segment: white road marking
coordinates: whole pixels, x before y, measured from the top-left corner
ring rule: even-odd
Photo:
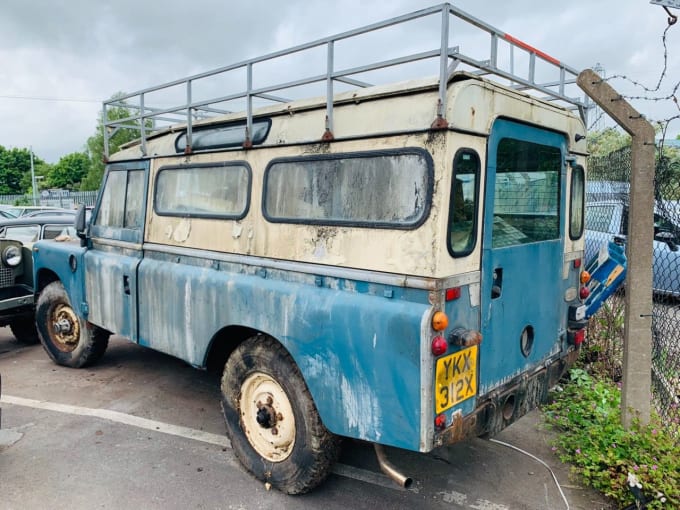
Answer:
[[[157,432],[200,441],[224,447],[231,447],[230,442],[227,437],[190,428],[161,422],[106,409],[96,409],[24,398],[7,395],[0,396],[0,402],[15,405],[75,415],[94,417]]]
[[[93,417],[143,429],[199,441],[231,449],[231,444],[227,437],[198,430],[187,427],[179,426],[105,409],[89,408],[7,395],[1,395],[0,403],[26,407],[74,415]],[[340,476],[399,491],[405,490],[394,483],[384,474],[338,463],[334,467],[333,472]],[[486,500],[477,500],[471,505],[466,494],[452,491],[440,493],[445,502],[460,505],[464,505],[473,510],[507,510],[508,506],[496,504]],[[421,492],[418,490],[408,489],[409,492]]]

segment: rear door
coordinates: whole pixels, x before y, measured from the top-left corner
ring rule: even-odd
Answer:
[[[560,349],[560,329],[565,316],[561,274],[564,248],[564,194],[566,141],[564,135],[506,120],[498,120],[494,124],[488,143],[487,177],[485,199],[482,274],[482,331],[484,339],[480,353],[480,394],[485,393],[508,379],[537,364]]]

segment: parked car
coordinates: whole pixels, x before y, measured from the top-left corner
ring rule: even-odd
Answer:
[[[674,204],[670,203],[654,212],[653,270],[653,291],[659,294],[680,297],[680,224],[671,217],[670,211],[674,211]],[[602,246],[612,240],[619,244],[624,245],[627,237],[628,219],[628,205],[626,201],[619,199],[614,199],[586,203],[586,232],[585,259],[587,263],[598,255]]]
[[[32,252],[19,241],[7,239],[0,239],[0,326],[9,326],[17,340],[24,343],[36,343],[38,339],[34,318],[33,273]]]
[[[49,206],[6,206],[1,209],[6,213],[16,218],[24,216],[32,213],[38,211],[68,211],[70,210],[61,208]]]
[[[38,210],[32,211],[22,216],[23,217],[49,216],[69,216],[75,218],[77,210],[65,209],[50,210]]]
[[[9,326],[16,339],[23,343],[36,343],[38,339],[34,317],[33,271],[32,244],[41,239],[49,239],[75,237],[75,230],[73,226],[73,217],[68,215],[59,216],[30,216],[0,221],[0,326]]]
[[[36,216],[26,215],[19,218],[0,220],[0,239],[12,239],[20,241],[25,244],[31,244],[42,239],[53,239],[63,234],[75,237],[75,230],[73,227],[74,219],[74,215],[38,215]]]

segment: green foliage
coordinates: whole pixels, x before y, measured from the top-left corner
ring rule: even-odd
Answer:
[[[102,113],[100,113],[98,119],[96,131],[94,135],[88,138],[86,146],[90,164],[86,177],[81,181],[81,191],[97,190],[101,183],[104,173],[105,166],[104,159],[104,134],[102,122]],[[113,154],[119,150],[120,146],[140,137],[140,131],[137,129],[120,129],[109,138],[109,154]],[[128,107],[121,106],[122,107],[111,108],[107,110],[108,121],[128,118],[132,113]],[[110,98],[116,99],[124,95],[121,91]],[[130,126],[138,126],[139,122],[130,122]]]
[[[22,194],[27,192],[30,187],[31,177],[31,154],[29,149],[25,149],[13,148],[9,150],[0,145],[0,194]],[[34,156],[34,168],[45,164],[42,160]]]
[[[630,145],[631,141],[630,135],[624,133],[613,127],[610,127],[600,131],[592,131],[588,133],[587,147],[590,154],[595,157],[606,156],[617,150]]]
[[[79,188],[81,182],[88,173],[90,166],[90,160],[87,154],[78,152],[66,155],[61,158],[58,163],[50,167],[46,172],[45,187],[74,190]]]
[[[627,431],[621,423],[621,392],[616,384],[603,378],[593,376],[581,368],[573,368],[570,375],[571,380],[562,391],[553,393],[553,402],[544,408],[548,422],[558,433],[554,449],[559,454],[562,461],[573,464],[575,472],[582,476],[585,482],[621,504],[633,504],[634,498],[628,484],[630,473],[641,483],[643,495],[653,498],[647,508],[667,509],[680,508],[680,445],[677,440],[680,429],[680,413],[671,425],[663,425],[657,416],[653,415],[649,425],[642,425],[637,419]]]

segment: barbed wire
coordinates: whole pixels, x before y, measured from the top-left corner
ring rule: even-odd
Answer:
[[[663,149],[663,145],[669,125],[674,121],[680,119],[680,105],[677,94],[680,87],[680,80],[673,86],[669,94],[659,96],[650,95],[659,92],[664,81],[668,74],[668,49],[667,38],[669,30],[675,23],[676,18],[672,16],[668,18],[668,24],[664,30],[661,38],[663,47],[663,67],[655,87],[651,88],[637,80],[623,74],[616,74],[602,79],[606,82],[617,79],[625,80],[634,86],[642,89],[646,94],[632,95],[621,94],[621,97],[627,100],[645,101],[652,102],[672,101],[679,113],[664,119],[652,120],[661,127],[662,137],[660,149]],[[603,116],[605,112],[600,112],[600,115],[590,125],[589,130],[591,130]]]

